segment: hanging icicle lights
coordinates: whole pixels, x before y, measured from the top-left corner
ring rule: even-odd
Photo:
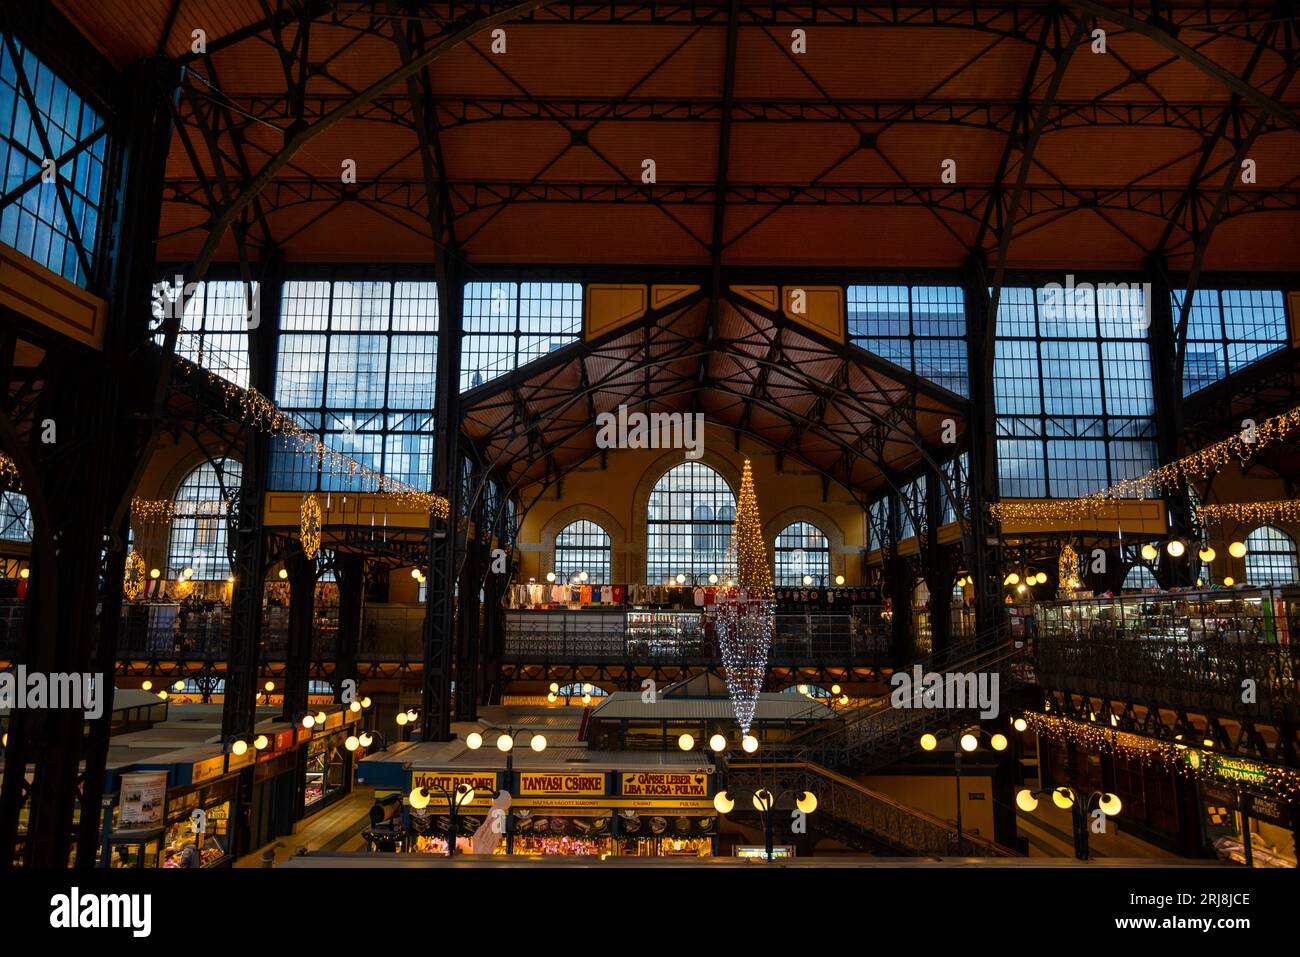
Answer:
[[[742,733],[748,736],[765,678],[774,625],[773,578],[765,546],[750,460],[745,460],[733,527],[731,549],[735,557],[735,584],[724,589],[715,603],[718,635],[726,683]]]

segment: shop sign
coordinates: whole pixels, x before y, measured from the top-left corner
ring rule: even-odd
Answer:
[[[342,727],[344,720],[344,711],[340,710],[329,713],[326,720],[324,730],[327,731]]]
[[[295,730],[291,728],[276,733],[274,747],[275,751],[281,751],[289,749],[293,747],[295,742]]]
[[[209,758],[193,763],[189,783],[195,784],[220,776],[228,771],[232,771],[254,763],[256,753],[251,749],[242,755],[237,755],[232,752],[215,755]]]
[[[452,793],[460,784],[469,785],[479,790],[492,791],[496,790],[496,776],[494,772],[454,772],[429,770],[431,771],[413,771],[412,776],[412,790],[416,788],[427,788],[436,798],[444,793]]]
[[[1211,755],[1207,757],[1209,766],[1213,774],[1222,779],[1251,784],[1267,784],[1268,776],[1264,768],[1251,762]]]
[[[1281,801],[1273,797],[1247,793],[1243,795],[1246,813],[1255,819],[1284,828],[1288,828],[1292,825],[1288,807]]]
[[[121,778],[120,805],[118,827],[122,829],[145,827],[158,827],[162,825],[168,775],[166,771],[156,772],[142,772],[123,774]]]
[[[605,795],[605,775],[601,773],[563,773],[519,772],[519,794],[524,795],[559,794],[586,795]]]
[[[699,797],[708,797],[708,775],[700,772],[637,772],[622,774],[622,794],[626,796]]]

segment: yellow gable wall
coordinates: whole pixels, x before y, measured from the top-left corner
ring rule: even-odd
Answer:
[[[611,537],[612,576],[616,582],[644,582],[646,564],[646,504],[655,483],[671,467],[686,460],[683,450],[608,450],[606,467],[602,469],[598,457],[565,477],[560,499],[553,486],[524,516],[518,541],[521,555],[521,579],[542,578],[553,569],[555,535],[573,521],[586,518],[601,525]],[[865,543],[865,515],[845,489],[832,482],[823,502],[821,474],[788,456],[778,473],[775,451],[743,438],[738,452],[732,431],[706,426],[703,462],[714,468],[737,490],[745,456],[751,459],[760,512],[770,550],[778,531],[795,521],[811,521],[827,534],[830,544],[830,575],[844,574],[849,585],[862,582],[860,552]],[[536,488],[523,490],[525,504],[538,492]]]

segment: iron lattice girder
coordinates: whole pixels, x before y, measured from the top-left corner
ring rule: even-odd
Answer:
[[[991,184],[949,185],[884,183],[866,184],[732,184],[727,189],[728,204],[764,207],[780,205],[931,208],[976,220],[990,202],[1000,201],[1003,192]],[[459,217],[505,205],[530,203],[692,206],[714,206],[717,200],[714,184],[637,184],[618,182],[564,183],[452,180],[447,183]],[[1122,185],[1078,187],[1026,184],[1021,218],[1085,209],[1129,211],[1165,219],[1177,211],[1186,187]],[[261,193],[271,211],[310,203],[358,201],[408,212],[424,203],[426,191],[423,181],[391,178],[349,186],[336,180],[297,177],[277,179]],[[1225,218],[1258,212],[1300,210],[1300,187],[1238,187],[1228,202]],[[201,197],[201,183],[192,179],[168,180],[169,200],[207,208]],[[1213,204],[1215,189],[1195,189],[1197,202]]]
[[[441,130],[505,120],[586,123],[618,121],[721,123],[725,112],[719,97],[571,97],[437,93],[428,102]],[[1014,130],[1018,100],[949,100],[928,98],[919,100],[838,98],[739,98],[734,98],[729,120],[736,124],[776,123],[923,124],[963,127],[1007,134]],[[1225,115],[1235,112],[1229,104],[1202,105],[1152,101],[1116,103],[1060,99],[1051,106],[1043,125],[1044,132],[1096,127],[1173,129],[1211,136]],[[234,128],[267,123],[283,128],[295,120],[289,97],[280,93],[235,93],[218,98],[203,89],[193,94],[209,97],[216,106],[230,108]],[[350,119],[415,128],[410,101],[405,95],[385,95],[360,108]],[[348,98],[346,94],[313,94],[304,98],[304,117],[308,121],[324,116]],[[1269,116],[1264,131],[1286,130],[1288,126]],[[193,117],[184,112],[181,119],[188,124]]]

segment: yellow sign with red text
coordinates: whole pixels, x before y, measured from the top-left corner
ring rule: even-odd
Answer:
[[[566,773],[519,772],[519,795],[538,795],[563,794],[593,796],[605,794],[605,775],[601,773]]]
[[[412,775],[412,788],[426,788],[436,797],[451,793],[461,784],[469,785],[480,791],[490,792],[496,789],[496,775],[492,772],[415,771]]]
[[[622,774],[622,795],[629,796],[694,797],[708,797],[708,775],[698,772],[637,772]]]

